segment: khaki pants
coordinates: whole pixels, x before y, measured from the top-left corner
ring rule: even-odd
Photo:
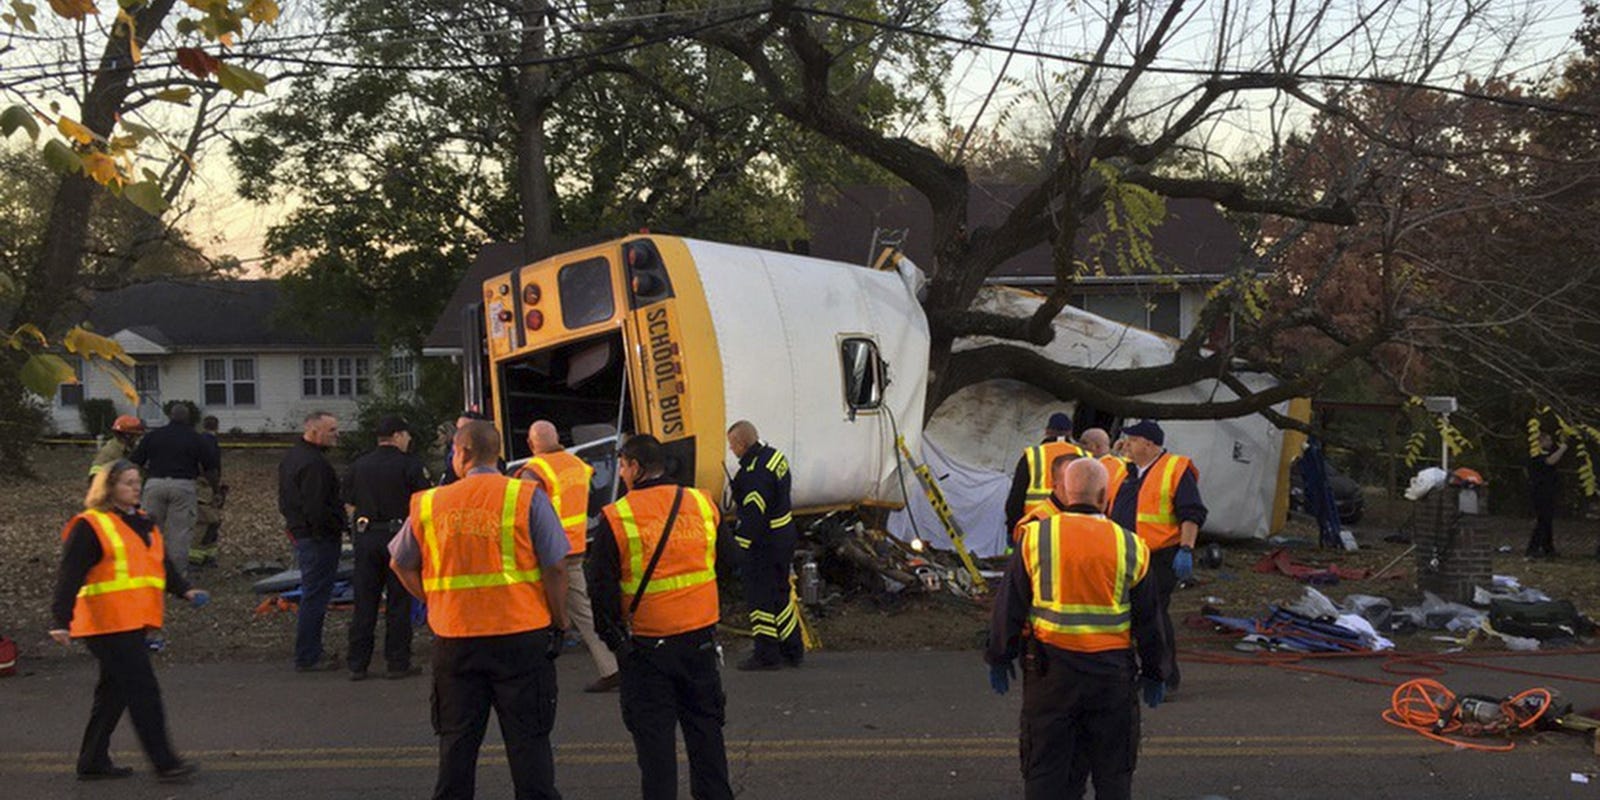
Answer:
[[[197,497],[194,479],[151,478],[143,485],[142,506],[147,514],[159,527],[164,541],[166,555],[178,570],[186,573],[189,562],[188,555],[197,518]]]
[[[615,674],[619,666],[614,655],[596,633],[583,565],[583,554],[575,556],[568,556],[565,560],[569,583],[566,599],[567,609],[572,625],[577,629],[602,677]]]

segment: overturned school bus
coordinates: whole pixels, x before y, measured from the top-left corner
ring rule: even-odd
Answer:
[[[908,260],[880,270],[808,257],[662,235],[637,235],[568,252],[491,277],[482,284],[481,311],[467,330],[464,351],[469,402],[479,401],[505,434],[507,459],[514,462],[529,455],[524,434],[534,419],[549,419],[596,470],[596,500],[608,501],[614,488],[614,447],[621,436],[648,432],[666,444],[675,477],[720,496],[735,465],[726,447],[725,430],[735,420],[748,419],[797,465],[792,491],[797,512],[864,504],[900,505],[902,491],[896,476],[896,433],[916,449],[922,423],[929,344],[927,323],[916,297],[918,274]]]

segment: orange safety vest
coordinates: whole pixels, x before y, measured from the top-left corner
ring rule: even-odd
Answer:
[[[79,518],[87,521],[98,539],[102,554],[101,559],[88,572],[76,598],[69,630],[74,638],[162,627],[165,585],[164,544],[159,528],[152,528],[148,545],[118,514],[95,510],[85,510],[68,522],[61,535],[64,542]]]
[[[1023,528],[1028,524],[1042,520],[1063,512],[1055,504],[1050,498],[1043,501],[1029,505],[1026,511],[1013,528],[1011,534],[1011,543],[1013,547],[1021,540]]]
[[[1128,475],[1128,461],[1114,454],[1108,453],[1097,460],[1106,468],[1108,479],[1105,512],[1108,513],[1114,502],[1121,485]]]
[[[1066,441],[1050,441],[1027,448],[1024,452],[1029,471],[1029,484],[1025,499],[1025,507],[1048,499],[1053,491],[1053,474],[1051,468],[1057,458],[1070,454],[1084,457],[1088,454],[1077,445]]]
[[[1179,483],[1185,472],[1195,469],[1189,458],[1164,452],[1147,470],[1138,497],[1136,533],[1150,549],[1157,550],[1177,545],[1181,537],[1181,527],[1173,505]]]
[[[412,532],[422,553],[422,578],[429,623],[437,635],[445,637],[480,637],[526,632],[550,627],[552,619],[528,525],[529,507],[535,492],[523,482],[498,475],[470,475],[448,485],[417,492],[411,499]]]
[[[550,497],[552,504],[570,543],[569,556],[581,556],[586,552],[589,496],[590,484],[594,472],[593,468],[579,458],[565,451],[557,451],[533,457],[519,470],[519,477],[528,476],[537,477]]]
[[[631,630],[636,636],[665,637],[710,627],[720,620],[715,561],[718,510],[701,490],[683,486],[684,496],[667,543],[631,620]],[[625,615],[663,532],[678,486],[661,485],[629,491],[623,498],[603,509],[619,553],[623,610]]]
[[[1120,650],[1131,648],[1132,587],[1147,575],[1150,550],[1139,538],[1099,514],[1061,513],[1026,525],[1019,545],[1033,594],[1029,617],[1030,635],[1042,642],[1074,653]]]

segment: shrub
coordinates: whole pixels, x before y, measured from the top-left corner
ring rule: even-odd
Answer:
[[[175,399],[166,401],[162,405],[163,413],[170,419],[172,409],[176,406],[180,404],[187,406],[189,410],[191,423],[198,428],[202,416],[200,407],[192,401],[184,399]]]
[[[96,436],[107,434],[117,415],[116,409],[112,400],[103,398],[86,398],[80,402],[79,409],[80,419],[84,429],[88,434]]]
[[[407,421],[412,433],[411,453],[425,460],[431,458],[434,433],[446,418],[443,413],[421,401],[379,396],[362,402],[359,406],[353,428],[341,430],[339,448],[347,458],[353,458],[377,446],[376,424],[381,417],[392,414],[399,415]]]

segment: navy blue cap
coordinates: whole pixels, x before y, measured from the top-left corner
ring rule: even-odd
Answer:
[[[1164,446],[1164,431],[1158,423],[1152,420],[1142,420],[1132,425],[1124,427],[1122,431],[1122,436],[1137,436],[1148,440],[1158,446]]]
[[[1071,419],[1067,414],[1056,412],[1049,417],[1046,427],[1047,430],[1063,431],[1068,432],[1073,431],[1073,424]]]

